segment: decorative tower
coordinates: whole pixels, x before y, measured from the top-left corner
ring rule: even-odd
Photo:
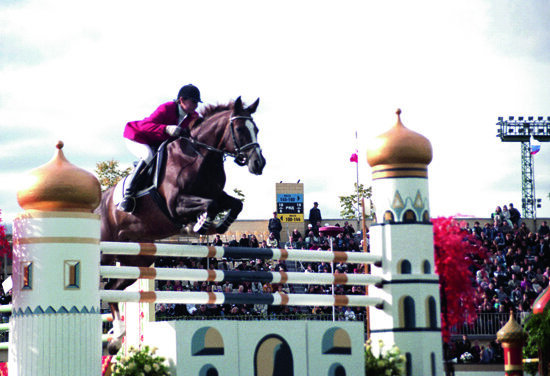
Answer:
[[[21,376],[40,375],[75,375],[98,376],[101,371],[101,319],[99,303],[99,256],[100,217],[92,212],[99,204],[101,193],[99,182],[92,174],[69,163],[62,152],[63,143],[59,141],[54,156],[48,163],[31,171],[28,175],[25,187],[18,192],[18,202],[25,211],[14,220],[13,245],[13,306],[10,324],[9,367],[10,374]]]
[[[375,208],[375,223],[370,227],[371,253],[382,256],[382,267],[372,269],[372,274],[383,278],[383,289],[369,289],[369,295],[384,298],[384,310],[371,310],[370,323],[373,346],[377,346],[380,339],[387,346],[396,344],[406,356],[406,375],[427,376],[443,374],[440,311],[439,280],[435,272],[432,225],[430,220],[428,182],[428,166],[432,159],[432,144],[423,136],[404,127],[400,119],[401,110],[397,109],[397,123],[389,130],[376,138],[367,152],[367,161],[372,168],[373,190],[373,200]]]
[[[512,313],[510,313],[510,319],[497,333],[497,338],[502,344],[504,352],[505,366],[504,364],[505,376],[523,376],[523,348],[525,341],[527,338],[527,334],[514,318]]]

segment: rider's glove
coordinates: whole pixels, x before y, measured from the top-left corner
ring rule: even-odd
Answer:
[[[172,125],[170,125],[165,127],[165,133],[172,137],[180,137],[184,135],[183,129],[178,126]]]

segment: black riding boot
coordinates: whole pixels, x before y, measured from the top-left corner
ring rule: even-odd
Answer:
[[[147,164],[144,160],[140,160],[137,165],[133,172],[126,181],[125,185],[125,189],[124,196],[122,200],[117,207],[117,209],[125,212],[132,213],[135,209],[136,203],[135,196],[137,192],[139,176],[144,169],[147,165]]]

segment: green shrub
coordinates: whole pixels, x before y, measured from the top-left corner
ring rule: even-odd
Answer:
[[[401,354],[400,349],[394,344],[389,351],[383,352],[384,344],[382,340],[379,341],[379,352],[377,356],[372,352],[371,340],[368,340],[365,345],[365,373],[369,376],[400,376],[404,374],[405,356]]]
[[[155,356],[156,348],[151,348],[148,346],[141,347],[137,349],[132,346],[129,349],[129,356],[124,356],[120,354],[116,356],[116,361],[112,367],[112,376],[170,376],[170,373],[164,363],[166,358]]]

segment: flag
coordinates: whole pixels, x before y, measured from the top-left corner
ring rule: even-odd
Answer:
[[[358,157],[357,150],[356,152],[352,154],[350,158],[350,162],[357,163],[358,163]]]
[[[540,145],[532,145],[531,148],[530,154],[533,155],[537,154],[540,150]]]

